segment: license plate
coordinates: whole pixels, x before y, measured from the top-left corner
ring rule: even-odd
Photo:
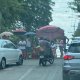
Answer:
[[[40,56],[40,58],[44,58],[44,56]]]

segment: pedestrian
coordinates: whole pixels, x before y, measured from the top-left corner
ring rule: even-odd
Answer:
[[[59,45],[59,47],[61,55],[60,57],[63,57],[64,45],[63,40],[60,40]]]
[[[64,52],[66,49],[66,45],[68,44],[69,40],[66,36],[63,36],[63,40],[62,38],[63,42]]]
[[[2,39],[9,39],[9,36],[4,35],[3,34]]]
[[[52,43],[51,46],[53,54],[56,58],[57,55],[56,53],[57,45],[56,43]]]
[[[28,58],[32,58],[32,46],[31,42],[29,38],[27,38],[26,41],[27,45],[26,46],[27,50]]]
[[[19,41],[18,46],[18,48],[21,49],[21,50],[23,54],[23,58],[26,59],[27,58],[26,49],[26,42],[23,38]]]

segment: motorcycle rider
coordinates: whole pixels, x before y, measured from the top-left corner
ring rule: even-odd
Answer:
[[[40,46],[40,52],[39,56],[43,56],[45,52],[44,53],[44,49],[43,46]],[[43,60],[41,57],[39,60],[39,65],[41,65]]]
[[[40,46],[40,56],[44,56],[44,58],[40,58],[39,63],[40,66],[42,62],[45,58],[45,60],[49,58],[52,58],[53,54],[52,55],[52,50],[50,44],[47,40],[41,40],[40,42],[39,40]]]

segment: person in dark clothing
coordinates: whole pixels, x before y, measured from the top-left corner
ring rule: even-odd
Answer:
[[[40,52],[40,56],[44,56],[44,58],[40,58],[39,63],[40,66],[41,64],[43,60],[43,59],[50,58],[53,56],[51,47],[48,41],[44,40],[41,40],[40,43],[40,48],[41,46]]]
[[[51,55],[52,53],[52,51],[50,43],[46,40],[40,40],[39,42],[41,47],[45,48],[44,49],[45,54],[43,55]]]
[[[41,51],[40,49],[40,53],[39,56],[43,56],[45,52],[43,51],[45,50]],[[39,60],[39,65],[41,65],[43,60],[41,57]]]
[[[62,57],[63,56],[64,46],[63,40],[60,40],[59,45],[59,47],[61,55],[60,57]]]
[[[70,41],[69,40],[66,36],[63,36],[63,40],[62,38],[63,42],[64,52],[66,48],[66,44]]]

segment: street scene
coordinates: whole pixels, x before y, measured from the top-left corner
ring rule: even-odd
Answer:
[[[80,0],[0,0],[0,80],[80,80]]]
[[[39,66],[38,64],[38,60],[25,60],[22,66],[16,66],[15,64],[11,65],[8,65],[6,69],[2,70],[0,70],[0,80],[62,80],[62,59],[55,59],[54,64],[50,65],[51,64],[47,64],[47,66],[43,67],[44,66]]]

